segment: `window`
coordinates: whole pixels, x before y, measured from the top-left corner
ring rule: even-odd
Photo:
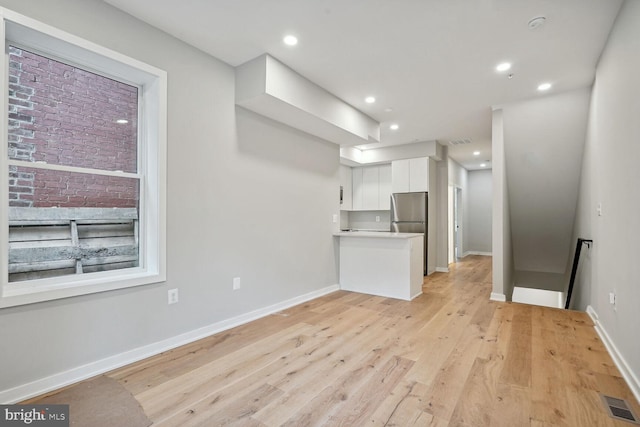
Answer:
[[[0,195],[7,208],[2,210],[2,274],[0,307],[15,305],[164,281],[165,246],[166,74],[162,71],[6,10],[1,10],[5,24],[3,82],[7,96],[3,134],[2,171]]]

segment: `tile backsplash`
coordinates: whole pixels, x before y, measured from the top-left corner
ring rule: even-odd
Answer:
[[[375,230],[381,230],[388,231],[390,228],[390,212],[388,211],[343,211],[341,214],[341,229],[351,228],[352,229]],[[344,213],[347,213],[347,218],[344,218]],[[376,217],[379,217],[380,221],[376,221]]]

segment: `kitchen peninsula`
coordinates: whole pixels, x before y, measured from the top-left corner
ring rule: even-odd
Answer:
[[[422,233],[366,232],[339,232],[334,234],[339,241],[339,258],[340,262],[339,273],[340,286],[342,290],[351,291],[406,300],[411,300],[422,293],[423,273],[423,241],[424,237]]]

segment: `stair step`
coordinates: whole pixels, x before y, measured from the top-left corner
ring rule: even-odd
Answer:
[[[564,292],[522,287],[514,287],[512,298],[513,303],[514,302],[548,307],[559,308],[564,308],[566,296]]]

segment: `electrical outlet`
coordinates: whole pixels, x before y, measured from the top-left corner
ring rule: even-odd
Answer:
[[[178,289],[172,289],[168,290],[168,303],[169,305],[173,304],[178,303],[179,300]]]
[[[338,216],[337,214],[333,214],[332,218],[332,222],[335,223],[339,222],[338,221]]]
[[[376,216],[375,218],[376,222],[380,222],[380,216]]]
[[[233,290],[237,290],[240,289],[241,285],[241,281],[240,277],[237,277],[233,278]]]
[[[602,205],[603,204],[599,203],[597,205],[597,214],[598,216],[602,216],[603,214],[602,209]]]
[[[610,304],[615,306],[616,300],[616,296],[615,292],[610,292],[609,295],[609,300]]]

